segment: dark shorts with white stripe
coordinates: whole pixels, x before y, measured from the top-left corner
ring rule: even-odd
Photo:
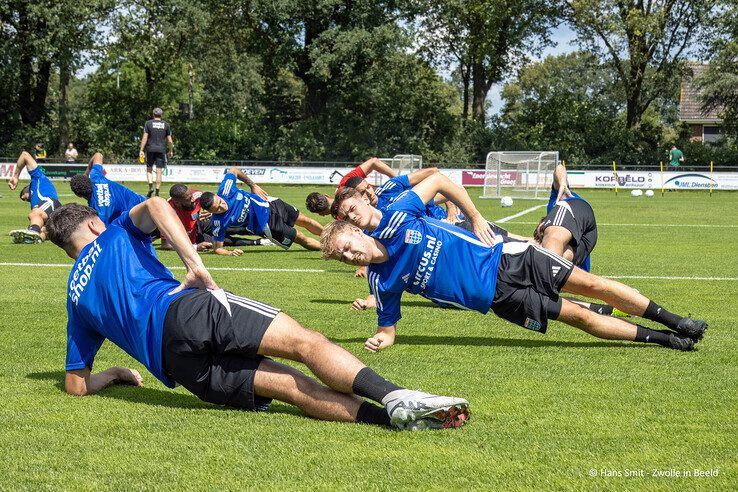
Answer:
[[[264,357],[257,353],[263,336],[279,310],[271,306],[227,292],[198,290],[181,295],[170,306],[165,317],[162,340],[163,367],[168,376],[204,401],[242,409],[257,410],[266,410],[272,401],[254,394],[254,375]]]
[[[598,238],[595,214],[590,204],[584,200],[578,199],[573,199],[560,202],[545,217],[541,232],[551,226],[558,226],[567,229],[572,235],[571,245],[573,249],[573,263],[580,266],[588,256],[589,257],[595,246]]]
[[[548,319],[558,319],[562,304],[559,294],[572,272],[573,266],[571,262],[534,244],[517,242],[504,243],[497,278],[496,291],[492,306],[493,312],[500,317],[525,328],[542,333],[546,332]]]
[[[54,199],[49,199],[41,202],[35,207],[43,211],[48,215],[49,215],[53,212],[61,207],[62,205],[58,200]]]

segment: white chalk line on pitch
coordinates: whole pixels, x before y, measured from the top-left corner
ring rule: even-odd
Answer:
[[[540,208],[547,206],[548,204],[544,203],[524,210],[518,213],[493,221],[495,223],[504,223],[509,221],[513,219],[524,215]]]
[[[708,228],[738,228],[738,225],[724,224],[671,224],[649,223],[598,223],[597,226],[613,226],[642,227],[680,227],[701,228],[699,227]],[[514,221],[507,223],[512,224],[537,225],[539,222],[525,221]]]
[[[240,267],[206,267],[209,271],[263,272],[305,273],[349,273],[353,274],[353,270],[306,269],[274,268]],[[602,277],[613,279],[634,279],[657,280],[685,280],[708,281],[738,281],[738,277],[732,277],[666,276],[621,275],[615,276],[606,275]],[[40,264],[41,263],[0,262],[0,266],[17,267],[71,268],[72,264],[68,263]],[[185,266],[167,266],[172,270],[184,270]]]

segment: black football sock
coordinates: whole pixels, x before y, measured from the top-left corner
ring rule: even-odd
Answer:
[[[387,411],[383,408],[366,401],[364,401],[359,408],[356,417],[356,422],[383,426],[390,426],[390,419]]]
[[[155,194],[158,198],[160,191],[160,189],[158,188],[156,188],[155,193]]]
[[[679,322],[684,318],[662,308],[662,307],[656,304],[652,301],[649,301],[649,304],[642,318],[657,322],[671,329],[676,329]]]
[[[589,310],[590,310],[599,314],[605,315],[607,316],[612,315],[613,311],[613,307],[606,304],[589,303]]]
[[[381,403],[383,398],[392,391],[403,389],[402,387],[398,386],[378,375],[375,371],[368,367],[364,367],[357,374],[352,385],[352,390],[354,394],[374,400],[376,402]]]
[[[33,224],[28,227],[28,230],[33,231],[40,234],[41,230],[41,228],[37,225]]]
[[[669,336],[674,333],[664,330],[653,330],[636,324],[637,328],[636,336],[634,341],[644,343],[655,343],[664,346],[669,346]]]

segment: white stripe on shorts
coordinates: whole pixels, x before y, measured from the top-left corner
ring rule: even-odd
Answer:
[[[279,310],[270,306],[254,300],[242,297],[226,292],[226,297],[230,303],[236,304],[271,318],[275,317]]]

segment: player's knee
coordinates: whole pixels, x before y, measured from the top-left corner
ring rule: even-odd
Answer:
[[[298,349],[301,354],[306,354],[327,343],[331,343],[325,336],[318,332],[304,328],[302,328],[303,331],[300,335],[298,342]]]

